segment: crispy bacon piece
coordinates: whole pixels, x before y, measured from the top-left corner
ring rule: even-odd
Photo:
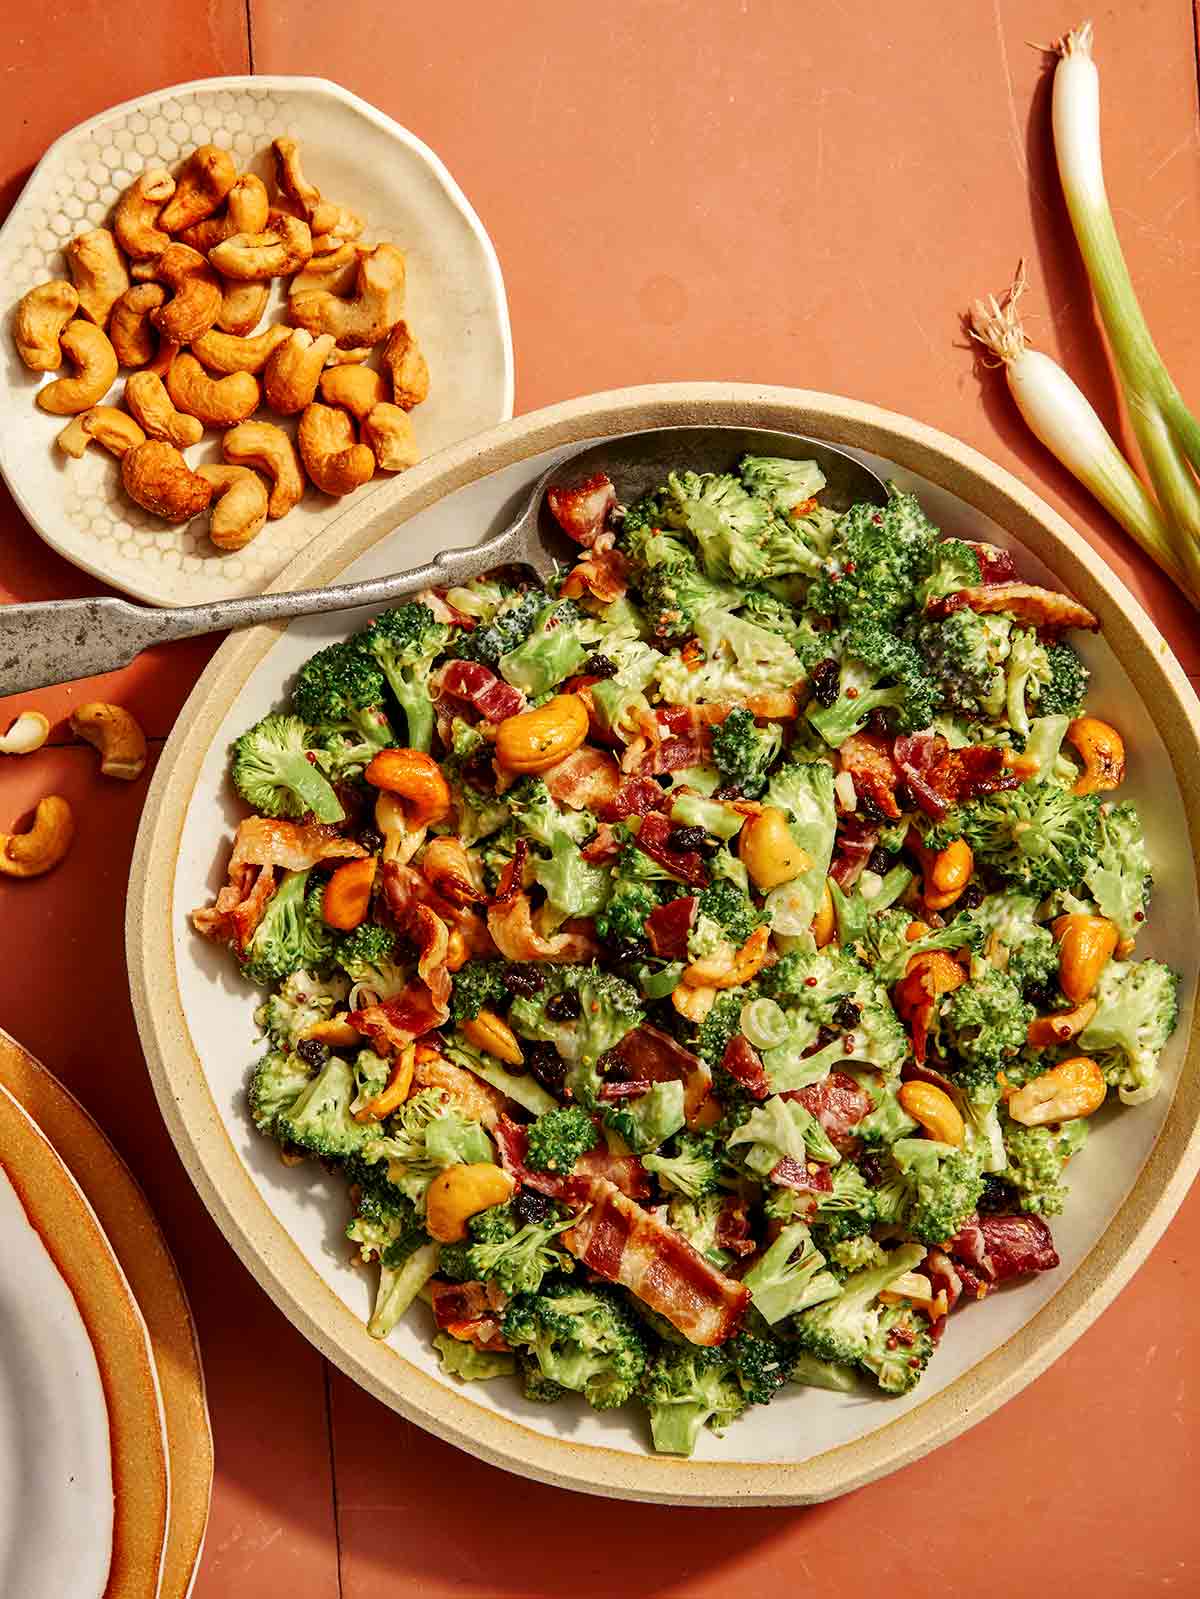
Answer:
[[[920,1269],[929,1279],[935,1300],[940,1293],[945,1295],[945,1314],[932,1323],[930,1330],[935,1341],[939,1340],[944,1330],[946,1317],[953,1311],[963,1293],[962,1279],[952,1260],[941,1248],[934,1248],[929,1251]]]
[[[481,1351],[506,1351],[510,1348],[502,1334],[498,1309],[492,1305],[487,1286],[480,1282],[448,1283],[435,1279],[430,1282],[431,1301],[437,1326],[459,1341],[468,1342]]]
[[[604,604],[610,604],[625,595],[628,585],[628,568],[624,555],[614,547],[604,549],[594,548],[579,560],[564,580],[561,591],[564,596],[577,599],[587,592]]]
[[[1006,613],[1029,625],[1056,633],[1070,629],[1099,630],[1099,620],[1089,609],[1062,593],[1019,581],[1007,581],[966,588],[947,596],[935,597],[928,602],[926,612],[932,616],[944,615],[965,606],[981,614]]]
[[[240,955],[245,950],[276,887],[275,868],[291,871],[306,870],[326,859],[364,857],[367,852],[357,844],[340,836],[335,826],[328,824],[302,824],[254,815],[239,823],[228,868],[228,879],[212,907],[200,907],[192,915],[193,926],[205,936],[231,944]]]
[[[586,548],[590,548],[603,531],[609,514],[617,502],[616,488],[606,474],[598,472],[574,485],[552,487],[547,490],[546,502],[557,523],[567,535]]]
[[[482,916],[473,907],[457,905],[442,896],[419,869],[396,862],[384,862],[380,874],[383,899],[398,928],[407,932],[418,904],[426,905],[450,928],[456,929],[462,934],[469,954],[474,958],[485,958],[495,953],[495,948]]]
[[[848,1074],[834,1069],[825,1079],[788,1093],[784,1097],[798,1101],[813,1115],[836,1148],[844,1155],[855,1146],[854,1127],[871,1112],[872,1102],[866,1091]]]
[[[542,774],[552,798],[575,811],[587,809],[597,812],[608,808],[621,787],[621,776],[615,758],[610,754],[585,744]]]
[[[743,1034],[737,1033],[729,1040],[722,1058],[722,1067],[744,1087],[752,1098],[759,1100],[769,1097],[771,1091],[770,1083],[760,1057]]]
[[[457,836],[446,835],[435,838],[428,843],[422,855],[419,868],[428,883],[450,904],[460,906],[483,903],[487,897],[484,891],[481,871]]]
[[[839,750],[840,769],[851,773],[857,795],[869,797],[886,817],[894,820],[902,814],[894,794],[900,776],[892,757],[889,740],[872,733],[858,733],[846,740]]]
[[[593,838],[580,848],[582,857],[591,864],[610,864],[616,860],[621,852],[622,844],[616,837],[613,826],[609,823],[602,822]]]
[[[449,1014],[448,1004],[436,1002],[425,983],[415,979],[399,994],[379,1004],[362,1008],[349,1014],[348,1020],[360,1033],[369,1038],[378,1055],[386,1056],[397,1052],[446,1021]]]
[[[844,891],[852,887],[864,870],[879,839],[879,828],[859,816],[842,817],[838,828],[835,856],[828,873]]]
[[[497,723],[524,710],[526,703],[525,695],[519,690],[502,680],[488,668],[477,662],[451,661],[431,677],[431,696],[436,701],[446,697],[462,700],[476,709],[486,721]]]
[[[991,1288],[1013,1277],[1056,1268],[1061,1263],[1049,1228],[1043,1219],[1031,1214],[991,1215],[975,1218],[947,1244],[946,1249],[953,1258],[963,1284],[978,1298],[982,1298]]]
[[[576,1224],[561,1235],[564,1246],[582,1263],[608,1281],[619,1283],[666,1319],[691,1342],[709,1347],[722,1344],[737,1331],[750,1301],[750,1291],[712,1266],[679,1234],[603,1178],[573,1178],[568,1185],[567,1202],[585,1208]]]
[[[522,838],[516,841],[513,856],[502,872],[492,903],[496,907],[508,905],[521,893],[525,866],[528,854],[528,841]]]
[[[605,805],[600,813],[602,819],[611,822],[624,820],[633,815],[642,816],[661,810],[668,801],[667,792],[650,777],[627,777],[622,782],[610,801]]]
[[[1016,565],[1010,552],[992,544],[968,540],[967,542],[975,553],[979,561],[981,574],[981,584],[986,585],[1014,582],[1018,576]]]
[[[638,776],[648,777],[703,765],[709,760],[711,749],[711,736],[707,729],[699,729],[663,739],[637,762],[635,770]]]
[[[643,1024],[625,1035],[614,1051],[627,1070],[631,1081],[645,1080],[651,1082],[678,1080],[684,1084],[684,1112],[687,1125],[693,1127],[712,1091],[712,1074],[707,1064],[664,1031],[648,1024]]]
[[[419,1049],[414,1066],[414,1084],[416,1088],[430,1088],[439,1090],[467,1116],[490,1129],[496,1126],[509,1102],[504,1094],[479,1078],[473,1073],[446,1060],[436,1052]]]
[[[647,856],[682,880],[696,887],[705,888],[710,880],[709,870],[700,854],[695,850],[683,851],[672,849],[669,842],[672,826],[668,818],[659,811],[643,816],[635,843]]]
[[[650,1177],[639,1157],[635,1155],[620,1156],[609,1153],[606,1148],[586,1152],[577,1158],[572,1175],[577,1177],[606,1179],[628,1197],[638,1200],[649,1198],[652,1192]]]
[[[646,920],[645,930],[655,956],[671,961],[686,960],[688,953],[688,936],[694,923],[698,901],[695,896],[684,896],[655,908]]]
[[[953,805],[990,793],[1017,787],[1021,780],[1019,772],[1004,767],[1004,751],[991,746],[970,746],[951,750],[944,738],[927,731],[911,735],[898,737],[894,742],[893,754],[902,778],[919,807],[933,820],[941,820]]]
[[[529,898],[524,892],[516,894],[504,904],[494,903],[488,912],[488,929],[500,953],[512,961],[550,961],[570,963],[590,960],[598,951],[599,946],[590,932],[579,930],[563,930],[548,936],[543,935],[534,926]]]
[[[829,1168],[817,1162],[802,1162],[785,1155],[770,1172],[770,1181],[778,1186],[784,1186],[799,1192],[816,1194],[832,1191],[832,1178]]]
[[[191,916],[196,930],[218,942],[228,943],[239,955],[244,954],[265,910],[268,901],[275,893],[275,868],[231,867],[229,883],[220,889],[213,907],[196,909]]]
[[[570,1174],[534,1171],[526,1165],[528,1141],[527,1129],[504,1115],[491,1127],[502,1165],[518,1186],[529,1187],[550,1197],[563,1198],[573,1178],[605,1178],[632,1199],[650,1198],[652,1189],[649,1175],[638,1156],[614,1156],[602,1145],[579,1156]]]
[[[755,1251],[756,1245],[751,1232],[748,1203],[734,1195],[728,1195],[723,1201],[715,1226],[714,1239],[718,1247],[726,1249],[739,1256],[751,1254]]]
[[[418,976],[428,989],[434,1006],[448,1010],[452,984],[447,966],[448,942],[448,930],[445,923],[427,906],[417,905],[410,927],[410,933],[418,949]]]

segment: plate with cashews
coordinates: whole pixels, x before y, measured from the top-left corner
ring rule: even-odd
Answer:
[[[337,84],[309,77],[235,77],[181,84],[118,106],[65,134],[44,155],[0,233],[0,298],[9,310],[0,406],[0,470],[32,529],[68,560],[133,597],[161,605],[195,604],[259,592],[349,508],[428,456],[513,414],[513,359],[506,298],[495,250],[469,202],[438,158],[415,136]]]
[[[817,1389],[752,1410],[721,1440],[702,1440],[690,1460],[654,1457],[645,1434],[622,1412],[535,1403],[511,1383],[459,1382],[441,1372],[423,1305],[401,1320],[384,1343],[367,1332],[374,1283],[330,1243],[329,1214],[339,1214],[339,1181],[311,1162],[289,1166],[255,1129],[246,1108],[247,1069],[262,1051],[245,987],[229,980],[226,952],[194,935],[189,916],[225,883],[226,841],[243,815],[229,782],[229,745],[241,731],[284,703],[292,676],[314,651],[366,625],[366,613],[329,615],[235,633],[218,650],[177,721],[148,792],[127,897],[127,953],[139,1032],[160,1108],[188,1172],[231,1245],[283,1312],[342,1371],[412,1421],[478,1457],[535,1480],[612,1497],[686,1505],[779,1505],[815,1502],[859,1487],[926,1454],[988,1415],[1037,1377],[1102,1313],[1158,1241],[1200,1168],[1200,1040],[1193,1013],[1200,932],[1200,704],[1153,622],[1085,540],[1022,483],[965,445],[920,423],[844,397],[758,385],[677,383],[595,394],[520,417],[458,447],[396,484],[384,502],[348,515],[322,546],[299,556],[284,576],[290,588],[371,578],[496,530],[544,472],[585,445],[654,427],[760,427],[792,432],[860,453],[867,465],[916,495],[932,521],[955,536],[1011,547],[1028,582],[1067,591],[1098,616],[1102,629],[1079,644],[1092,675],[1088,706],[1124,739],[1127,762],[1123,793],[1139,808],[1157,886],[1143,953],[1171,962],[1183,975],[1179,1024],[1163,1058],[1164,1088],[1133,1117],[1098,1111],[1071,1204],[1053,1226],[1060,1266],[962,1308],[919,1387],[885,1403]]]

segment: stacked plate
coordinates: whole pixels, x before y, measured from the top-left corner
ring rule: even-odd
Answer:
[[[102,1132],[66,1089],[6,1034],[0,1033],[0,1346],[0,1592],[28,1599],[88,1599],[120,1595],[122,1599],[180,1599],[190,1592],[203,1541],[212,1480],[212,1444],[195,1329],[178,1274],[146,1198]]]

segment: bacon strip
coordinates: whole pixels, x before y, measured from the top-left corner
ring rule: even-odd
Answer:
[[[369,1038],[378,1055],[385,1056],[397,1052],[446,1021],[449,1015],[448,1003],[437,1003],[424,981],[414,980],[399,994],[379,1004],[362,1008],[349,1014],[348,1020],[360,1033]]]
[[[590,548],[604,529],[609,513],[617,503],[616,488],[606,474],[598,472],[573,485],[553,486],[547,490],[546,502],[557,523],[567,535],[586,548]]]
[[[430,682],[431,696],[435,701],[448,697],[461,700],[475,708],[486,721],[497,723],[523,710],[526,704],[525,696],[520,690],[502,680],[488,668],[477,662],[450,661],[435,674]]]
[[[615,548],[601,549],[597,547],[591,550],[579,560],[563,582],[561,592],[564,596],[577,599],[587,591],[603,604],[610,604],[625,595],[628,585],[628,568],[624,555]]]
[[[919,807],[934,820],[941,820],[953,805],[1020,785],[1020,773],[1005,768],[1003,751],[996,747],[978,746],[950,749],[945,739],[928,731],[896,738],[892,752],[903,779]]]
[[[687,1125],[694,1128],[701,1115],[701,1108],[712,1092],[712,1074],[707,1064],[665,1032],[648,1024],[643,1024],[625,1035],[614,1051],[629,1072],[631,1079],[655,1082],[678,1080],[684,1084],[684,1112]]]
[[[656,811],[661,811],[668,801],[666,791],[650,777],[630,777],[623,780],[615,794],[601,812],[602,819],[611,822],[623,821],[631,815],[644,816]]]
[[[518,1185],[531,1188],[548,1196],[561,1199],[566,1197],[569,1183],[575,1178],[605,1178],[632,1199],[650,1198],[652,1190],[649,1174],[638,1156],[615,1156],[604,1147],[598,1147],[579,1156],[570,1174],[536,1171],[527,1166],[528,1130],[503,1114],[491,1129],[500,1157],[501,1164]]]
[[[276,889],[274,868],[239,867],[231,870],[229,883],[220,889],[213,907],[196,909],[192,914],[193,924],[197,931],[216,941],[227,943],[240,955],[244,954],[267,906]]]
[[[592,959],[599,947],[594,937],[586,931],[561,931],[547,937],[538,932],[534,926],[529,898],[525,893],[517,893],[506,905],[494,904],[488,911],[488,929],[500,953],[512,961],[554,961],[560,963],[577,963]]]
[[[326,860],[336,858],[361,858],[368,852],[351,840],[341,837],[334,824],[301,824],[277,819],[252,816],[239,824],[229,870],[244,865],[274,866],[291,871],[305,870]]]
[[[1007,613],[1030,625],[1056,632],[1070,629],[1099,630],[1099,620],[1089,609],[1062,593],[1019,581],[1008,581],[966,588],[947,596],[931,598],[926,608],[927,613],[934,616],[948,614],[953,610],[966,606],[980,614]]]
[[[815,1162],[811,1163],[801,1162],[789,1156],[783,1156],[770,1173],[770,1180],[774,1185],[787,1187],[796,1191],[815,1194],[832,1191],[833,1183],[830,1168]]]
[[[1031,1214],[989,1215],[973,1219],[946,1247],[955,1262],[965,1286],[969,1286],[977,1298],[983,1297],[992,1287],[1013,1277],[1056,1268],[1061,1263],[1049,1228],[1042,1218]]]
[[[500,1316],[490,1302],[486,1285],[480,1282],[448,1283],[435,1279],[430,1284],[431,1303],[438,1327],[458,1340],[471,1343],[476,1349],[486,1352],[506,1351],[510,1348],[502,1334]]]
[[[646,919],[645,930],[655,956],[672,961],[686,960],[688,953],[688,937],[695,919],[698,901],[695,896],[684,896],[655,908]]]
[[[825,1079],[790,1092],[783,1097],[799,1102],[813,1115],[836,1148],[844,1154],[852,1150],[856,1142],[853,1129],[872,1110],[872,1102],[869,1096],[849,1074],[834,1069]]]
[[[979,560],[982,584],[989,585],[1013,582],[1017,580],[1018,574],[1014,559],[1009,551],[987,542],[967,541]]]
[[[895,797],[895,789],[899,779],[899,773],[893,760],[888,740],[876,734],[858,733],[845,740],[839,751],[840,769],[851,773],[857,795],[869,797],[886,817],[895,820],[901,813]]]
[[[748,1203],[734,1195],[728,1195],[723,1201],[715,1226],[714,1238],[717,1245],[739,1256],[751,1254],[755,1251],[756,1245],[751,1232]]]
[[[692,1343],[705,1346],[720,1345],[736,1332],[750,1303],[750,1291],[712,1266],[679,1234],[619,1191],[611,1182],[601,1178],[575,1179],[569,1185],[568,1202],[587,1207],[573,1227],[561,1234],[564,1245],[576,1258],[606,1280],[619,1283],[666,1319]]]
[[[585,744],[542,774],[551,796],[558,802],[576,811],[590,809],[597,812],[607,809],[619,791],[621,784],[620,772],[615,758],[610,754]]]
[[[490,1130],[495,1128],[509,1104],[507,1097],[499,1090],[486,1083],[472,1072],[448,1061],[435,1051],[427,1051],[418,1048],[414,1069],[414,1083],[417,1088],[429,1088],[439,1090],[469,1118],[479,1122]]]
[[[709,870],[700,854],[693,850],[682,851],[671,848],[669,843],[672,827],[668,817],[655,811],[643,817],[636,838],[636,846],[650,858],[683,881],[700,888],[706,887],[710,880]]]
[[[428,988],[433,1004],[440,1009],[448,1010],[452,984],[447,964],[448,946],[448,930],[444,922],[427,906],[419,905],[415,909],[411,933],[419,952],[418,975]]]
[[[844,891],[852,887],[864,870],[878,841],[879,828],[856,816],[842,817],[839,825],[836,842],[837,850],[829,874]]]
[[[760,1057],[744,1036],[739,1032],[729,1040],[722,1058],[721,1066],[745,1088],[752,1098],[759,1100],[767,1098],[771,1091],[770,1082]]]

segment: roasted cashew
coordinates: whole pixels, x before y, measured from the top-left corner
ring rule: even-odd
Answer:
[[[332,202],[322,201],[313,211],[309,219],[314,241],[320,239],[329,241],[322,247],[328,250],[333,244],[356,240],[365,229],[365,220],[357,213],[345,206]]]
[[[143,368],[155,358],[160,342],[150,322],[150,314],[165,303],[166,291],[160,284],[147,282],[134,285],[124,292],[115,304],[110,317],[109,335],[121,367]]]
[[[923,1127],[926,1133],[932,1138],[957,1148],[963,1146],[965,1127],[962,1115],[945,1091],[933,1084],[918,1080],[903,1083],[897,1097],[903,1110]]]
[[[156,374],[148,372],[134,372],[126,380],[124,396],[129,409],[149,437],[164,440],[181,450],[198,442],[203,435],[205,425],[196,416],[177,410],[161,378]]]
[[[0,755],[22,755],[34,752],[45,744],[50,732],[50,723],[42,712],[34,710],[26,710],[19,713],[4,735],[0,737]]]
[[[32,827],[24,833],[0,835],[0,874],[24,878],[34,877],[49,871],[65,857],[74,836],[74,823],[71,808],[63,797],[53,795],[43,798],[37,805]]]
[[[127,451],[122,460],[122,480],[127,493],[143,508],[172,522],[185,522],[208,507],[212,492],[210,485],[190,469],[179,450],[164,441],[152,439]]]
[[[33,371],[56,371],[62,366],[61,335],[78,308],[79,296],[73,285],[64,280],[53,280],[36,287],[24,295],[18,304],[14,320],[14,337],[18,353],[26,366]]]
[[[1078,1006],[1091,997],[1102,972],[1114,953],[1119,937],[1118,928],[1108,918],[1082,913],[1060,916],[1051,923],[1051,932],[1058,945],[1058,976],[1060,989],[1071,1003]]]
[[[366,361],[372,352],[372,347],[368,345],[348,348],[344,350],[335,348],[327,359],[326,366],[331,369],[341,366],[360,364]]]
[[[101,753],[100,772],[129,782],[140,776],[146,764],[147,746],[143,731],[134,717],[122,707],[107,702],[89,702],[75,709],[70,718],[71,730]]]
[[[758,814],[747,819],[738,837],[737,852],[755,887],[763,894],[793,880],[812,865],[812,859],[793,839],[785,813],[776,806],[767,806]]]
[[[274,157],[276,182],[282,194],[290,200],[304,218],[309,219],[321,201],[320,191],[304,176],[301,166],[298,142],[292,138],[281,136],[272,141],[272,149]]]
[[[1122,737],[1116,728],[1096,717],[1087,714],[1072,721],[1067,729],[1066,740],[1078,753],[1084,764],[1084,773],[1074,784],[1072,792],[1081,795],[1112,790],[1119,786],[1125,776],[1125,750]]]
[[[157,354],[142,370],[153,373],[165,380],[175,360],[183,348],[179,343],[160,336]]]
[[[158,226],[173,235],[213,214],[225,199],[237,179],[236,164],[231,152],[209,144],[199,147],[191,153],[178,175],[175,191],[158,218]]]
[[[93,323],[77,319],[68,325],[61,338],[62,350],[77,369],[77,376],[57,379],[38,391],[35,398],[40,408],[54,415],[72,415],[87,410],[98,403],[116,380],[119,366],[114,349],[103,329]]]
[[[97,442],[118,458],[123,457],[127,450],[145,442],[146,434],[133,417],[116,407],[99,405],[93,407],[77,416],[57,437],[58,447],[73,458],[81,458],[91,440]]]
[[[65,246],[64,253],[71,276],[79,295],[79,308],[82,314],[101,328],[106,327],[113,306],[130,285],[130,277],[113,235],[108,229],[98,228],[79,234]]]
[[[340,496],[351,492],[369,480],[374,474],[375,458],[370,448],[356,441],[354,424],[347,412],[319,404],[309,404],[302,414],[298,430],[297,443],[308,475],[317,488],[329,495]]]
[[[338,295],[350,294],[354,284],[360,252],[359,248],[351,242],[340,243],[330,250],[318,251],[314,239],[314,252],[306,267],[292,279],[288,289],[289,297],[323,289]]]
[[[387,391],[385,381],[381,375],[372,369],[359,365],[340,365],[326,369],[320,380],[320,392],[325,403],[343,408],[361,423],[374,406],[384,401]]]
[[[420,460],[420,451],[414,436],[411,420],[404,410],[387,402],[380,402],[374,406],[363,421],[361,427],[361,440],[373,452],[377,466],[383,470],[397,472],[408,469]]]
[[[117,239],[125,253],[134,261],[151,259],[162,253],[171,241],[169,234],[157,225],[162,209],[175,193],[175,181],[165,168],[146,170],[125,190],[117,204],[114,219],[114,228]]]
[[[243,336],[251,334],[258,325],[266,309],[269,297],[268,283],[238,282],[222,279],[222,302],[216,325],[222,331],[230,334]]]
[[[504,1020],[488,1009],[481,1009],[475,1019],[462,1021],[460,1028],[469,1043],[483,1052],[491,1055],[509,1065],[520,1067],[523,1063],[524,1057],[518,1041],[512,1030]]]
[[[300,460],[288,434],[276,425],[259,421],[247,421],[226,433],[221,444],[225,462],[259,468],[269,476],[273,484],[268,503],[268,517],[274,520],[286,515],[303,497],[305,479]]]
[[[1103,1105],[1107,1092],[1107,1085],[1100,1066],[1089,1057],[1080,1056],[1065,1060],[1031,1080],[1007,1100],[1007,1112],[1013,1120],[1025,1126],[1041,1126],[1089,1116]]]
[[[574,694],[557,694],[541,706],[511,715],[500,722],[495,741],[496,761],[510,773],[540,774],[573,753],[586,739],[589,727],[587,710],[581,698]]]
[[[451,801],[449,786],[437,762],[429,754],[410,748],[395,748],[382,751],[372,758],[364,773],[367,783],[402,802],[405,829],[411,833],[443,820],[450,813]]]
[[[335,345],[331,334],[315,339],[304,329],[296,329],[272,350],[264,369],[264,392],[267,405],[277,413],[284,415],[296,414],[312,403],[326,358]]]
[[[259,232],[266,226],[269,210],[269,198],[265,184],[255,174],[247,173],[239,177],[227,194],[225,214],[207,218],[180,232],[180,241],[206,255],[215,245],[238,233]]]
[[[157,257],[150,257],[140,260],[132,261],[129,266],[129,274],[133,283],[142,283],[152,281],[157,281]]]
[[[384,338],[401,318],[404,305],[406,275],[404,254],[391,244],[380,244],[360,258],[357,269],[355,299],[344,300],[324,289],[291,296],[288,302],[288,321],[315,334],[332,332],[340,349],[374,345]]]
[[[418,344],[405,322],[401,321],[392,330],[383,351],[383,363],[391,378],[395,403],[406,411],[412,409],[427,398],[430,386],[430,378],[427,364]]]
[[[235,551],[244,547],[255,538],[265,524],[268,508],[268,490],[259,475],[247,467],[205,463],[199,466],[196,472],[211,486],[213,493],[210,518],[209,535],[213,545],[224,551]]]
[[[1034,1018],[1028,1025],[1026,1039],[1029,1046],[1037,1049],[1048,1048],[1065,1043],[1082,1032],[1090,1022],[1098,1007],[1096,999],[1090,998],[1070,1011],[1061,1011]]]
[[[446,1243],[460,1241],[467,1236],[467,1220],[481,1211],[503,1203],[512,1197],[515,1181],[501,1166],[488,1162],[456,1165],[447,1168],[432,1179],[426,1192],[426,1224],[431,1237]]]
[[[297,218],[279,217],[271,230],[235,235],[215,246],[209,253],[210,262],[223,276],[239,281],[257,281],[291,274],[303,268],[312,255],[311,235],[307,223]]]
[[[151,313],[151,319],[164,337],[180,345],[189,344],[213,326],[220,311],[222,298],[219,280],[202,255],[183,244],[172,243],[158,259],[158,280],[174,291],[169,303]]]
[[[208,331],[192,344],[192,353],[211,371],[223,376],[238,372],[260,373],[272,352],[282,343],[292,336],[292,330],[285,324],[274,324],[253,337],[240,337],[213,329]]]
[[[199,420],[204,426],[227,428],[238,424],[253,414],[259,405],[260,391],[257,378],[250,372],[235,372],[216,380],[209,376],[193,355],[184,352],[175,360],[167,377],[167,386],[171,399],[178,409]]]

